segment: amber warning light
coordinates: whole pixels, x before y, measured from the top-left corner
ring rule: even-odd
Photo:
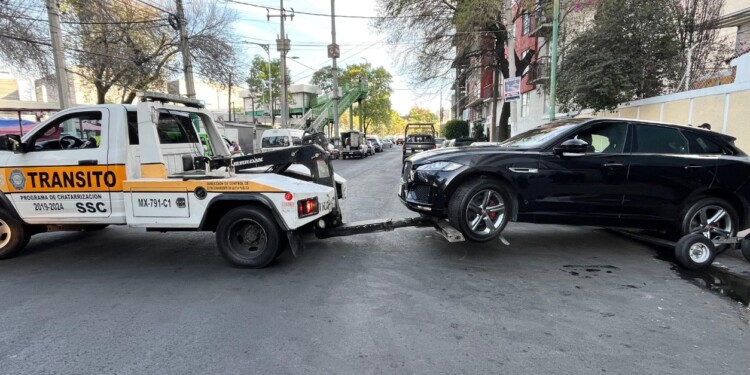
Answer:
[[[319,212],[318,201],[317,197],[315,198],[311,198],[307,199],[299,200],[297,204],[298,208],[298,215],[300,218],[309,216],[317,214]]]

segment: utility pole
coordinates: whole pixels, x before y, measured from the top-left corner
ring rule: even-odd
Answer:
[[[333,109],[334,135],[334,139],[339,139],[339,130],[338,107],[339,101],[338,78],[337,59],[340,55],[339,47],[336,43],[335,20],[335,0],[331,0],[331,14],[332,36],[332,44],[328,45],[328,57],[332,59],[333,103]],[[353,126],[350,122],[350,131]]]
[[[271,17],[276,17],[280,18],[280,36],[277,40],[277,51],[280,51],[280,76],[281,80],[280,85],[281,95],[280,100],[281,110],[280,108],[281,122],[281,127],[284,128],[288,127],[288,118],[289,118],[287,102],[286,61],[287,52],[290,50],[290,41],[286,36],[284,27],[284,23],[287,15],[283,4],[283,0],[280,0],[280,15],[267,15],[269,22]],[[294,12],[293,7],[291,16],[290,14],[290,19],[293,20]]]
[[[550,96],[549,100],[550,104],[549,115],[549,120],[551,121],[555,119],[556,109],[556,90],[557,56],[559,21],[559,11],[560,5],[559,0],[554,0],[553,17],[553,28],[551,44],[551,57],[550,88]]]
[[[229,73],[228,92],[228,110],[229,108],[228,117],[228,121],[231,121],[232,119],[232,73]]]
[[[192,64],[190,55],[186,25],[186,18],[185,18],[182,0],[176,0],[176,8],[179,27],[180,41],[180,45],[183,61],[185,79],[187,95],[190,98],[195,98],[195,88],[193,78]]]
[[[511,78],[516,78],[516,64],[515,60],[516,56],[515,45],[515,24],[513,14],[513,3],[516,1],[510,0],[506,0],[506,29],[508,42],[509,76]],[[518,100],[510,102],[510,110],[511,130],[517,127],[518,111]],[[511,136],[510,130],[507,135]]]
[[[50,35],[52,44],[57,83],[59,104],[61,109],[69,108],[71,105],[69,86],[65,66],[64,53],[62,47],[62,41],[60,32],[59,11],[57,4],[57,0],[46,0],[46,4],[50,27]]]

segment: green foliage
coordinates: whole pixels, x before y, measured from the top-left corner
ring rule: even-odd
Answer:
[[[324,92],[332,92],[333,83],[332,76],[333,78],[332,70],[332,66],[325,66],[314,73],[310,80],[310,84],[318,86]],[[339,68],[338,73],[338,77],[340,81],[341,78],[341,71]]]
[[[406,121],[401,117],[397,111],[391,109],[390,116],[388,124],[388,129],[387,134],[396,134],[403,135],[405,132]]]
[[[260,55],[257,55],[253,58],[250,70],[250,75],[246,81],[251,92],[259,94],[256,102],[266,106],[268,105],[268,60]],[[279,59],[271,60],[271,88],[274,102],[278,100],[281,94],[281,90],[280,63]],[[287,69],[287,80],[289,80],[290,74],[289,69]]]
[[[431,112],[429,109],[417,107],[416,106],[411,108],[409,113],[407,116],[407,122],[412,123],[428,123],[437,124],[438,118],[436,114]]]
[[[557,98],[563,111],[573,111],[588,107],[597,110],[614,109],[618,104],[638,98],[660,95],[669,83],[676,79],[675,65],[679,55],[679,44],[677,39],[674,0],[643,1],[639,0],[601,0],[597,5],[593,26],[574,40],[563,59],[559,77]]]
[[[390,97],[392,90],[390,86],[392,79],[392,75],[382,67],[373,68],[368,64],[354,64],[348,66],[339,79],[339,86],[352,87],[359,84],[360,79],[366,81],[368,86],[369,92],[367,99],[363,100],[364,124],[363,130],[369,134],[378,134],[385,135],[388,131],[388,125],[391,119],[391,104]],[[355,106],[354,112],[355,116],[359,116],[360,110]],[[346,113],[343,117],[349,117]],[[358,118],[357,123],[362,120]]]
[[[472,128],[472,137],[476,138],[477,139],[483,139],[485,138],[484,131],[484,124],[480,122],[475,122]]]
[[[469,122],[462,120],[450,120],[443,125],[442,134],[446,139],[453,139],[467,137],[469,136]]]

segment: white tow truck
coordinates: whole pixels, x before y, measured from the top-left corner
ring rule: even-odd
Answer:
[[[232,158],[214,123],[199,101],[166,94],[144,93],[138,105],[98,105],[72,108],[61,111],[23,136],[9,135],[0,137],[0,258],[10,257],[24,248],[32,235],[53,231],[101,229],[109,225],[127,225],[153,231],[215,231],[219,251],[226,260],[236,266],[263,267],[270,263],[289,242],[294,251],[297,247],[296,232],[315,223],[320,227],[341,225],[337,199],[345,196],[345,181],[334,174],[324,150],[312,142],[297,148]],[[196,129],[204,129],[214,147],[213,156],[206,157]]]

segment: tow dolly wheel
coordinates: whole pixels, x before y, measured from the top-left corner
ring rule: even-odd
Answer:
[[[21,222],[4,212],[0,212],[0,259],[5,259],[12,256],[25,247],[28,242],[27,238],[31,238],[29,234],[27,237],[27,229]]]
[[[694,270],[704,269],[710,266],[717,254],[716,247],[713,242],[702,234],[689,234],[681,238],[675,245],[675,256],[677,260],[683,267]]]
[[[741,250],[742,254],[747,261],[750,262],[750,234],[748,234],[742,239],[741,244]]]
[[[216,240],[221,255],[233,266],[249,268],[263,268],[273,261],[281,249],[280,230],[272,215],[265,209],[253,206],[246,206],[233,209],[223,216],[216,227]]]

